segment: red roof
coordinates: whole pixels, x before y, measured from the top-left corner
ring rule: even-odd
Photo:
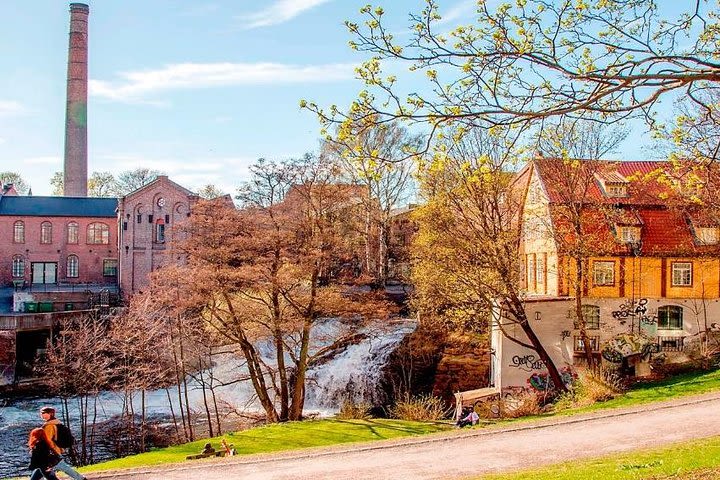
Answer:
[[[617,162],[586,160],[570,160],[540,158],[532,162],[550,201],[551,216],[555,230],[559,235],[558,248],[562,251],[577,247],[576,235],[570,227],[572,216],[567,215],[568,210],[564,206],[572,203],[583,204],[581,219],[583,242],[597,254],[627,255],[632,253],[631,245],[620,241],[617,229],[623,226],[639,227],[641,232],[640,255],[665,255],[686,256],[702,254],[720,254],[720,245],[696,245],[692,227],[717,226],[717,222],[697,205],[684,206],[668,185],[657,180],[661,173],[673,174],[670,163],[649,161],[637,162]],[[627,191],[625,196],[611,196],[603,190],[603,183],[623,184],[627,182]]]

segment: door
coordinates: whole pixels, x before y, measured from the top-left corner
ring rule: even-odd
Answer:
[[[52,284],[56,283],[57,263],[47,262],[34,262],[32,265],[32,284]]]

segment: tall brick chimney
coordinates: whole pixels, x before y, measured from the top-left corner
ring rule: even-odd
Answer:
[[[64,173],[64,196],[83,197],[87,196],[87,96],[88,74],[88,26],[89,6],[81,3],[70,3],[70,26],[68,60],[66,118]]]

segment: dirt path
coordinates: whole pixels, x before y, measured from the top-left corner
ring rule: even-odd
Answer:
[[[508,471],[575,459],[592,457],[642,448],[655,447],[674,442],[720,435],[720,392],[630,409],[606,411],[580,417],[557,418],[500,429],[478,429],[424,437],[352,446],[345,446],[274,455],[260,455],[189,464],[177,464],[160,469],[150,469],[112,474],[94,474],[91,478],[146,480],[175,479],[211,480],[230,479],[313,479],[394,479],[457,479],[484,473]]]

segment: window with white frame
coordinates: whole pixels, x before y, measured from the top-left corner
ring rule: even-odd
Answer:
[[[67,266],[66,273],[67,278],[77,278],[79,275],[79,260],[78,256],[74,255],[70,255],[67,257],[66,268]]]
[[[71,222],[67,224],[67,244],[78,244],[78,239],[79,227],[77,222]]]
[[[614,285],[615,261],[593,261],[593,283],[597,286],[603,286]]]
[[[608,197],[627,197],[627,188],[625,184],[606,184],[606,193]]]
[[[12,276],[16,278],[20,277],[24,277],[25,271],[25,264],[24,257],[20,255],[14,255],[12,262]]]
[[[674,262],[671,267],[672,271],[671,280],[672,278],[672,286],[692,286],[692,262]]]
[[[702,245],[713,245],[718,244],[718,228],[714,227],[698,227],[700,228],[695,228],[695,232],[698,243]]]
[[[25,226],[23,221],[15,221],[13,229],[13,243],[25,243],[25,230],[24,226]]]
[[[632,243],[640,241],[640,228],[632,226],[619,226],[618,229],[618,237],[621,242],[626,243]]]
[[[535,286],[534,282],[536,273],[535,258],[535,254],[530,254],[526,256],[527,260],[527,284],[528,282],[527,289],[530,290],[534,290]]]
[[[657,312],[658,324],[658,329],[669,330],[683,330],[683,311],[682,307],[673,305],[659,307]]]
[[[87,244],[109,244],[109,228],[105,223],[95,222],[88,225],[87,230]]]
[[[46,221],[41,223],[41,232],[40,244],[52,244],[52,222]]]
[[[546,266],[546,254],[538,254],[536,264],[536,285],[541,286],[545,286]]]

